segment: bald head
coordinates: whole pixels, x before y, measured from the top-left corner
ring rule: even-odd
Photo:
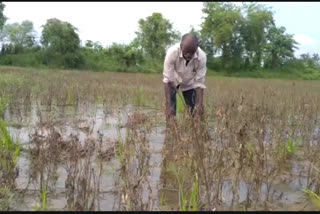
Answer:
[[[189,33],[182,36],[182,37],[180,46],[182,51],[183,57],[187,60],[191,60],[193,56],[197,50],[198,46],[198,40],[196,36],[193,34]]]

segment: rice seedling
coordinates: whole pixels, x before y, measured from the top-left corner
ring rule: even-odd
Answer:
[[[180,211],[198,211],[200,207],[199,206],[198,196],[199,192],[199,185],[198,176],[196,173],[191,191],[191,193],[185,189],[185,175],[187,174],[181,173],[181,168],[177,169],[175,165],[171,163],[169,166],[168,171],[174,174],[178,183],[179,197],[179,203]]]
[[[142,106],[147,104],[146,100],[145,99],[145,95],[144,88],[140,86],[137,88],[136,95],[136,100],[135,102],[137,106]]]
[[[37,211],[46,211],[47,209],[47,186],[44,186],[43,190],[42,188],[40,192],[40,197],[39,197],[41,201],[41,205],[36,204],[34,207],[34,210]]]
[[[295,154],[301,143],[300,143],[296,141],[291,140],[293,139],[288,139],[285,143],[281,150],[281,154],[286,157],[289,158],[293,156]]]
[[[0,120],[0,167],[1,171],[0,176],[1,181],[0,179],[1,187],[2,185],[10,187],[14,187],[14,180],[17,176],[18,171],[17,164],[18,159],[20,152],[21,147],[20,146],[17,142],[14,142],[7,129],[7,126],[5,122],[1,119]]]
[[[182,98],[182,94],[179,90],[177,93],[177,98],[176,96],[177,102],[177,112],[179,113],[183,113],[185,109],[185,104],[183,96]]]

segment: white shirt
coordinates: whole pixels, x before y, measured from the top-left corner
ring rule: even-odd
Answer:
[[[180,86],[181,91],[184,91],[199,87],[202,88],[206,88],[205,84],[206,66],[206,55],[203,50],[199,46],[193,57],[186,66],[186,61],[183,57],[182,52],[180,48],[180,44],[176,44],[168,49],[165,59],[164,63],[163,78],[163,83],[173,82],[175,86],[181,85]]]

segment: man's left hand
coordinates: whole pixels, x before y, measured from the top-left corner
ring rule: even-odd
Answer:
[[[203,98],[203,94],[204,90],[201,88],[197,88],[196,91],[196,102],[194,112],[195,116],[200,118],[203,114],[204,113]]]
[[[195,115],[202,115],[204,111],[204,109],[203,104],[199,104],[195,106],[195,110],[194,111]]]

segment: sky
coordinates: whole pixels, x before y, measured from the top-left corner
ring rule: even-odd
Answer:
[[[104,46],[110,45],[114,42],[121,43],[129,43],[136,35],[135,33],[138,29],[138,20],[149,16],[154,12],[159,12],[172,23],[174,28],[183,34],[189,32],[191,25],[200,30],[200,25],[203,21],[202,17],[204,16],[202,12],[203,2],[3,2],[6,6],[4,10],[4,15],[9,18],[7,23],[21,22],[25,20],[29,20],[33,22],[35,29],[40,37],[42,29],[41,26],[45,24],[47,19],[56,18],[60,20],[69,22],[78,29],[78,34],[83,42],[87,40],[98,41]],[[293,34],[296,41],[300,43],[299,48],[295,53],[296,56],[307,52],[320,54],[320,28],[318,28],[318,23],[320,19],[320,2],[259,2],[271,7],[274,12],[274,18],[277,26],[284,26],[288,34]],[[241,1],[234,4],[241,5]]]

